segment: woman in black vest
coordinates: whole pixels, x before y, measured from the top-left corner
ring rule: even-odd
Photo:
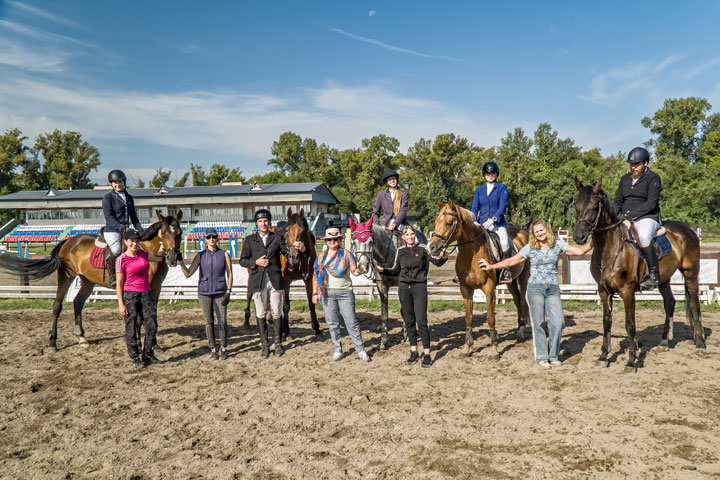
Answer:
[[[186,277],[192,276],[199,267],[200,272],[198,287],[198,298],[205,320],[205,328],[211,351],[210,360],[227,359],[227,307],[230,298],[233,280],[231,261],[229,253],[217,247],[218,234],[215,228],[210,227],[205,230],[206,248],[193,258],[190,268],[186,267],[183,261],[179,262],[180,267]],[[214,328],[214,311],[217,318],[220,337],[220,349],[219,358],[216,350]]]

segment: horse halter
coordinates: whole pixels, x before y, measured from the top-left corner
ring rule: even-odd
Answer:
[[[437,232],[432,232],[431,237],[435,237],[439,238],[444,241],[441,250],[445,251],[447,247],[455,233],[457,229],[458,223],[459,221],[457,212],[449,212],[445,211],[443,215],[449,215],[454,217],[453,222],[446,222],[445,225],[451,227],[450,233],[446,236],[441,235],[436,233]]]
[[[596,216],[594,221],[588,233],[588,236],[594,233],[611,229],[623,222],[621,220],[608,226],[602,227],[598,227],[599,222],[602,216],[603,207],[603,203],[602,199],[598,199],[598,208]],[[584,223],[589,225],[589,222],[581,218],[580,221]]]
[[[373,262],[372,256],[373,254],[373,244],[372,229],[366,229],[364,230],[360,230],[352,231],[351,233],[353,240],[352,252],[356,259],[363,258],[367,259],[369,266],[372,266]],[[369,249],[361,251],[358,251],[355,247],[355,243],[360,244],[360,243],[369,245]],[[373,280],[374,269],[369,267],[367,272],[362,275],[369,279]],[[365,241],[361,241],[355,234],[362,234],[365,233],[370,233],[369,237]]]

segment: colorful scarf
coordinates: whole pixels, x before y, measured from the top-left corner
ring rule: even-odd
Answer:
[[[338,248],[336,255],[331,258],[328,263],[327,258],[331,250],[327,249],[316,259],[314,270],[314,274],[317,278],[318,284],[318,290],[319,300],[321,301],[327,289],[328,273],[337,278],[344,276],[351,263],[355,261],[352,253],[342,248]]]

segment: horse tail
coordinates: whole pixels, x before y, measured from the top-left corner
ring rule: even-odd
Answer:
[[[26,276],[32,279],[41,279],[46,277],[57,271],[63,264],[63,260],[59,257],[59,252],[65,241],[64,239],[54,248],[49,256],[43,259],[28,259],[22,258],[8,252],[4,252],[0,254],[0,269],[10,274],[20,276]]]

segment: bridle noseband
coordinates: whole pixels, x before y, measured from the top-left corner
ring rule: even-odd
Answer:
[[[374,280],[374,269],[372,268],[373,258],[372,260],[373,252],[373,238],[371,229],[367,229],[363,230],[356,230],[351,232],[353,241],[352,252],[356,259],[363,258],[367,259],[369,266],[368,271],[362,275],[371,280]],[[368,233],[369,231],[370,235],[363,243],[354,235],[357,234]],[[360,243],[369,245],[369,250],[358,251],[355,247],[356,242],[359,246]]]
[[[432,232],[431,237],[435,237],[440,238],[444,242],[441,248],[441,250],[445,251],[455,233],[456,232],[459,220],[457,212],[449,212],[447,211],[442,214],[453,216],[454,218],[452,222],[446,222],[445,225],[451,227],[450,233],[446,236],[441,235],[436,233],[437,232]]]

